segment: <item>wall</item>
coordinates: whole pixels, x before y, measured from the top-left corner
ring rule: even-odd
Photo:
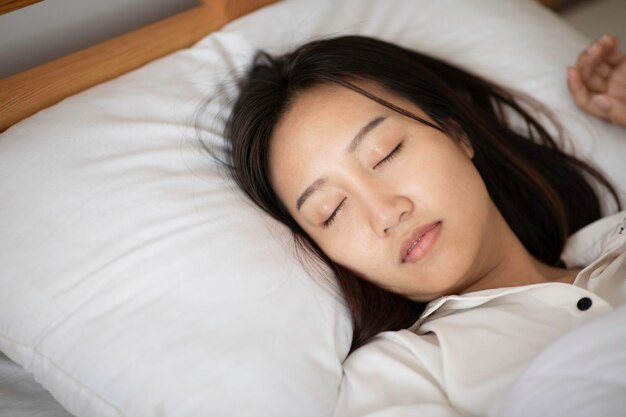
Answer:
[[[562,17],[588,37],[593,40],[597,39],[605,33],[609,33],[620,38],[621,51],[626,51],[626,0],[597,0],[589,1],[582,1],[572,7],[565,10],[561,13]]]
[[[0,79],[5,77],[124,33],[198,5],[198,0],[46,0],[34,5],[0,16]]]

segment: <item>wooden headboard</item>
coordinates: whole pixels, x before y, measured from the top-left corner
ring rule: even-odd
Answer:
[[[139,67],[155,59],[191,45],[203,37],[242,15],[278,0],[200,0],[199,5],[192,9],[99,44],[20,73],[0,80],[0,131],[4,131],[10,126],[42,109],[50,106],[67,97]]]

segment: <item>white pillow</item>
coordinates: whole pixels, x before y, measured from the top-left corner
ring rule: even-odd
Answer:
[[[282,52],[313,36],[355,33],[380,37],[439,56],[528,92],[552,106],[568,128],[580,154],[595,159],[625,194],[626,174],[618,163],[626,148],[625,131],[580,113],[569,99],[564,81],[565,68],[588,41],[534,1],[466,0],[323,1],[291,0],[272,5],[242,18],[193,46],[66,100],[14,126],[0,137],[0,350],[27,369],[65,407],[76,416],[324,416],[332,413],[341,376],[341,362],[349,350],[351,330],[346,310],[334,295],[315,282],[292,255],[286,230],[259,212],[219,174],[212,159],[198,149],[192,124],[195,110],[235,68],[243,68],[252,55],[252,45]],[[206,121],[225,109],[216,103],[207,110]]]

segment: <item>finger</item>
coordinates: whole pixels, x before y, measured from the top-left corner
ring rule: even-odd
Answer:
[[[602,77],[597,73],[593,73],[590,77],[586,82],[586,86],[591,92],[596,93],[605,93],[607,88],[607,82],[606,78]]]
[[[608,114],[608,119],[612,122],[618,125],[626,126],[626,102],[620,100],[610,96],[598,95],[592,100]]]
[[[568,88],[575,102],[580,106],[587,102],[589,99],[589,93],[586,88],[581,79],[577,68],[569,67],[568,66],[567,73]]]
[[[567,74],[568,88],[575,102],[579,107],[584,108],[590,100],[590,96],[589,92],[586,87],[582,81],[578,70],[572,67],[568,67]]]
[[[619,50],[619,45],[620,41],[619,38],[612,36],[606,33],[599,41],[604,47],[604,60],[611,65],[616,65],[620,63],[626,56],[624,53]]]
[[[592,96],[581,79],[580,75],[576,68],[570,67],[568,69],[568,88],[576,104],[582,109],[598,117],[608,119],[608,111],[600,106],[599,103],[591,100]]]
[[[591,71],[583,79],[588,89],[596,93],[606,93],[607,88],[608,79],[614,69],[607,63],[606,63],[602,57],[605,52],[607,47],[604,41],[607,38],[603,37],[599,43],[603,43],[600,54],[596,59],[595,66],[591,62],[589,67]]]
[[[601,61],[596,69],[595,75],[596,74],[605,79],[608,78],[612,71],[612,67],[608,64],[606,62],[602,61],[602,63]]]
[[[585,84],[589,85],[593,74],[596,70],[599,65],[602,61],[602,46],[597,42],[593,42],[582,55],[579,61],[577,64],[577,68],[582,79]]]

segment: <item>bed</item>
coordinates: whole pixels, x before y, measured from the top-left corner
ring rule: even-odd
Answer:
[[[581,113],[570,100],[565,83],[565,68],[590,41],[548,10],[532,0],[397,0],[245,1],[207,0],[191,11],[66,58],[0,81],[0,224],[0,414],[10,416],[165,416],[331,416],[352,331],[346,309],[332,285],[300,264],[287,231],[252,207],[204,151],[201,142],[219,148],[221,127],[232,95],[232,80],[258,48],[280,53],[311,37],[353,33],[380,37],[438,56],[542,100],[554,111],[569,133],[564,148],[599,165],[617,187],[623,202],[626,198],[626,133],[621,129]],[[146,46],[147,39],[165,39],[157,52]],[[607,213],[616,209],[606,202]]]

